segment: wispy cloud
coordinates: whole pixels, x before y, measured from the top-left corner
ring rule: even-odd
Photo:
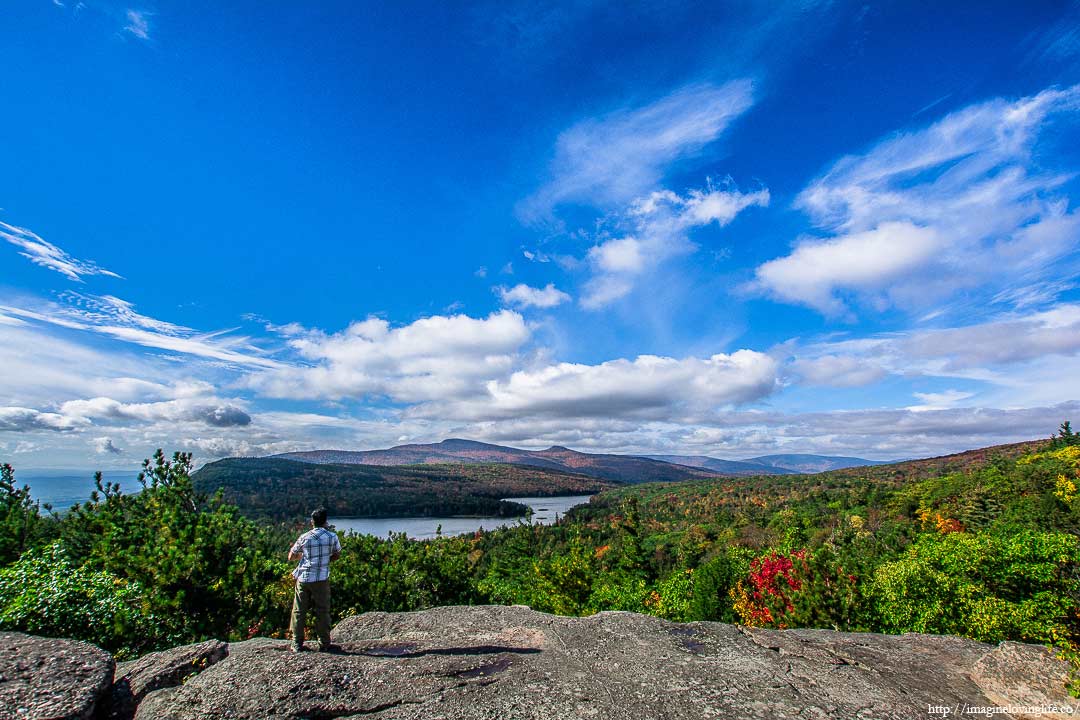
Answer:
[[[710,184],[703,190],[690,190],[684,197],[668,190],[658,190],[634,201],[616,224],[622,232],[619,236],[603,240],[589,249],[586,259],[593,276],[587,282],[580,304],[587,309],[598,309],[624,297],[632,291],[639,276],[655,268],[671,257],[696,251],[697,245],[690,240],[689,233],[692,229],[713,224],[722,227],[728,224],[743,210],[752,206],[767,206],[771,198],[766,188],[755,192],[743,193],[734,188],[715,188]]]
[[[657,189],[672,162],[697,153],[721,136],[724,130],[753,104],[753,85],[744,78],[721,85],[701,84],[686,86],[645,106],[616,111],[604,116],[581,121],[561,133],[557,139],[550,180],[518,207],[521,217],[529,223],[550,221],[557,206],[570,201],[603,208],[617,207]]]
[[[228,331],[209,333],[198,333],[192,329],[155,319],[135,312],[131,303],[112,296],[93,296],[67,292],[59,296],[70,304],[64,305],[37,301],[6,305],[0,303],[0,314],[18,319],[34,321],[73,330],[87,331],[144,347],[184,354],[235,365],[274,368],[281,365],[253,345],[248,337],[227,335]]]
[[[47,241],[28,229],[15,226],[0,221],[0,238],[21,249],[19,254],[40,266],[56,271],[77,282],[83,282],[82,276],[99,275],[119,278],[122,276],[98,266],[95,262],[80,260],[73,257],[55,245]]]
[[[519,217],[528,224],[561,227],[560,217],[569,207],[572,214],[585,208],[594,213],[592,227],[568,233],[571,240],[592,239],[593,245],[582,258],[578,249],[556,256],[528,249],[525,258],[542,263],[554,258],[566,270],[584,269],[588,274],[579,300],[584,309],[602,309],[629,295],[641,280],[672,258],[694,252],[698,246],[689,237],[691,229],[715,223],[723,227],[748,206],[769,204],[768,189],[742,194],[729,178],[718,188],[710,180],[705,188],[688,190],[681,195],[663,187],[665,179],[673,164],[699,154],[719,139],[732,123],[752,106],[754,98],[753,82],[744,78],[721,84],[701,83],[684,86],[645,105],[629,107],[579,121],[558,135],[548,181],[518,206]]]
[[[1031,296],[1031,289],[1070,276],[1070,266],[1058,262],[1076,251],[1080,237],[1080,217],[1060,190],[1070,174],[1043,172],[1033,156],[1037,141],[1051,115],[1065,115],[1073,122],[1080,107],[1080,85],[1065,89],[1052,89],[1015,101],[996,99],[952,113],[924,129],[883,140],[864,155],[845,157],[801,193],[796,204],[820,227],[834,234],[800,239],[792,253],[760,265],[753,287],[781,301],[806,305],[834,317],[853,312],[853,304],[864,303],[877,310],[894,306],[917,309],[944,302],[961,289],[986,294],[986,301],[1000,293]]]
[[[152,14],[144,10],[128,9],[126,12],[126,24],[123,29],[125,32],[129,33],[135,37],[145,41],[150,40],[150,24],[149,19]]]
[[[1060,304],[1039,312],[1005,313],[983,322],[870,336],[849,340],[828,340],[796,348],[780,348],[794,357],[788,368],[798,382],[809,385],[848,387],[868,385],[891,375],[897,377],[963,378],[990,387],[1024,386],[1046,374],[1037,364],[1060,362],[1080,356],[1080,304]],[[1056,382],[1065,396],[1080,389],[1062,368],[1059,378],[1042,377],[1045,382]],[[1004,399],[1009,405],[1024,403],[1023,392]]]

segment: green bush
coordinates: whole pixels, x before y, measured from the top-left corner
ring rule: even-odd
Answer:
[[[1008,533],[952,533],[944,535],[923,534],[901,558],[878,566],[869,589],[879,628],[887,632],[917,632],[960,635],[983,641],[1017,640],[1029,642],[1052,643],[1065,633],[1065,622],[1075,607],[1076,581],[1064,570],[1080,560],[1080,540],[1073,535],[1025,530]]]
[[[124,581],[107,572],[74,565],[58,542],[27,551],[18,561],[0,570],[0,628],[48,636],[73,638],[87,641],[114,652],[120,657],[138,654],[139,650],[164,638],[155,638],[157,627],[153,617],[145,613],[142,588],[137,584]]]

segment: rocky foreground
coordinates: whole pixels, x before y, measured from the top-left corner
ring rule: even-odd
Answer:
[[[290,653],[285,641],[260,638],[231,644],[212,641],[174,649],[116,665],[108,653],[85,643],[0,632],[0,719],[66,718],[142,720],[404,718],[489,720],[586,718],[632,720],[700,718],[922,718],[964,715],[963,709],[994,707],[998,717],[1069,717],[1051,707],[1071,705],[1065,691],[1066,667],[1042,647],[1007,642],[994,646],[956,638],[921,635],[892,636],[812,630],[758,630],[717,623],[676,624],[637,614],[608,612],[585,618],[552,617],[523,607],[442,607],[417,613],[371,613],[346,619],[332,631],[339,653]],[[995,709],[1012,705],[1009,714]]]

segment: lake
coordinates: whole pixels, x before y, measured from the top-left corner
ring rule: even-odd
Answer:
[[[49,503],[57,512],[69,509],[73,504],[87,502],[91,492],[95,490],[93,473],[78,473],[74,471],[60,470],[55,471],[39,470],[22,473],[16,470],[14,483],[19,487],[30,485],[32,499],[40,501],[42,505]],[[103,480],[107,482],[119,483],[123,492],[127,494],[136,493],[142,489],[137,479],[139,471],[103,471]]]
[[[489,530],[501,527],[514,525],[525,518],[477,517],[457,517],[445,518],[427,517],[405,518],[356,518],[337,517],[329,519],[329,523],[339,532],[349,531],[384,538],[391,532],[402,533],[413,539],[428,539],[436,537],[436,530],[441,526],[443,536],[451,536],[475,532],[480,529]],[[572,507],[587,503],[591,495],[541,498],[533,497],[505,499],[529,506],[534,511],[528,522],[534,524],[552,524]]]

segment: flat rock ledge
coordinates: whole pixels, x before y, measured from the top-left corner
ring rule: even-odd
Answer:
[[[1017,705],[1067,705],[1065,666],[1042,647],[1010,643],[994,646],[956,638],[920,635],[893,636],[806,630],[784,631],[754,630],[716,623],[678,624],[632,613],[608,612],[585,618],[556,617],[520,607],[441,607],[416,613],[370,613],[345,619],[332,632],[341,654],[289,653],[286,642],[261,639],[232,644],[227,658],[175,688],[153,692],[138,706],[138,720],[379,718],[384,719],[477,720],[601,718],[615,720],[721,718],[928,718],[933,706],[953,708]],[[996,717],[1026,717],[1023,712]]]
[[[956,638],[913,634],[894,636],[811,630],[759,630],[708,622],[680,624],[631,613],[607,612],[584,618],[552,616],[521,607],[440,607],[415,613],[370,613],[345,619],[332,632],[338,653],[290,653],[286,641],[261,638],[227,645],[213,641],[146,656],[117,669],[116,684],[98,694],[97,718],[112,717],[108,698],[127,691],[126,711],[139,720],[324,720],[335,718],[454,720],[574,719],[647,720],[725,718],[969,718],[989,707],[997,718],[1064,718],[1075,702],[1065,694],[1066,666],[1043,647],[1006,642],[996,646]],[[79,642],[33,638],[14,652],[7,651],[9,633],[0,635],[6,651],[0,658],[0,707],[32,707],[29,711],[0,718],[95,717],[47,711],[26,704],[39,686],[27,667],[44,649],[80,647],[112,671],[111,660],[103,652]],[[85,680],[86,693],[102,685],[70,654],[68,663],[50,669]],[[21,669],[22,685],[11,685],[12,667]]]
[[[112,684],[115,664],[111,655],[91,644],[70,640],[44,638],[15,632],[0,632],[0,720],[92,720],[100,710],[102,700]]]

